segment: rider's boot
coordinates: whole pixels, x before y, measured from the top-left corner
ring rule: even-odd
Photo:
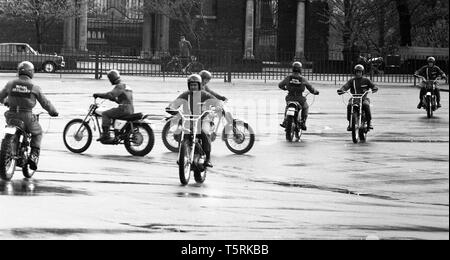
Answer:
[[[417,109],[421,109],[422,107],[422,102],[421,100],[417,106]]]
[[[210,155],[207,154],[205,159],[204,166],[204,167],[209,168],[213,168],[213,163],[212,165]]]
[[[103,127],[102,129],[103,131],[101,136],[97,141],[101,142],[103,144],[110,144],[114,142],[114,138],[112,138],[110,134],[110,130],[109,127]]]
[[[37,170],[38,160],[39,162],[40,149],[35,147],[32,147],[31,150],[30,155],[28,159],[28,161],[30,169],[35,170],[33,171]]]
[[[300,125],[300,129],[304,131],[307,131],[306,122],[307,121],[303,119],[302,121],[301,119]]]
[[[352,126],[350,125],[350,121],[349,124],[347,128],[347,131],[351,132],[352,130]]]
[[[368,120],[367,125],[367,126],[369,130],[373,130],[374,128],[370,120],[369,122]]]
[[[286,119],[284,119],[284,121],[279,125],[283,128],[286,128]]]
[[[438,109],[442,107],[443,106],[439,103],[437,103],[437,107]]]

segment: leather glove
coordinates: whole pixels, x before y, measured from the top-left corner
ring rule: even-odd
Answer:
[[[318,91],[316,91],[315,95],[319,95],[321,93]]]
[[[8,101],[5,101],[4,104],[4,106],[9,107],[10,106]]]
[[[49,113],[51,117],[58,117],[59,115],[59,113],[57,112],[51,112],[53,113]]]
[[[99,97],[100,96],[96,93],[94,94],[93,95],[93,96],[95,99]]]
[[[339,89],[337,91],[338,95],[343,95],[345,92],[343,90]]]

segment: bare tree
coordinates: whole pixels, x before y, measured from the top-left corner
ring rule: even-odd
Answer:
[[[179,22],[181,31],[188,36],[195,39],[197,47],[200,48],[201,31],[200,26],[205,24],[203,13],[203,7],[205,0],[145,0],[143,6],[143,11],[148,13],[155,14],[161,14],[175,21]]]
[[[57,21],[61,21],[66,18],[77,14],[77,10],[72,0],[19,0],[21,1],[13,0],[4,0],[0,2],[1,16],[8,19],[21,19],[34,24],[37,40],[38,48],[40,52],[42,49],[43,37]]]

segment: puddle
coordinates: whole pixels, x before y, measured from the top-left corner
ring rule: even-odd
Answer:
[[[72,189],[66,187],[45,185],[37,181],[24,179],[25,180],[4,181],[0,181],[0,195],[7,196],[29,196],[52,195],[88,195],[86,192]]]

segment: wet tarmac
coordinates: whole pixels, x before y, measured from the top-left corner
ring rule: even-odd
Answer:
[[[380,92],[371,96],[375,130],[368,135],[368,143],[352,144],[350,133],[346,132],[345,99],[337,96],[335,85],[314,84],[322,93],[317,98],[308,97],[311,105],[307,132],[303,134],[301,142],[288,144],[279,125],[284,109],[284,93],[278,89],[275,82],[265,84],[258,82],[243,81],[230,84],[215,82],[212,87],[229,98],[228,105],[238,117],[247,120],[257,133],[257,141],[254,147],[246,156],[233,155],[219,138],[213,144],[213,169],[209,171],[205,184],[180,185],[176,163],[177,155],[169,152],[162,144],[161,135],[163,111],[168,102],[178,96],[184,88],[184,82],[177,80],[169,81],[141,78],[126,78],[135,92],[136,111],[151,114],[156,137],[155,149],[147,156],[142,158],[130,156],[123,146],[103,146],[95,142],[83,155],[73,154],[66,149],[62,141],[62,130],[69,120],[83,117],[92,101],[91,93],[106,91],[110,88],[106,81],[39,79],[62,116],[51,120],[42,116],[41,122],[45,135],[39,171],[32,180],[24,180],[19,169],[11,182],[0,181],[0,239],[243,239],[363,239],[370,237],[385,239],[449,239],[449,124],[448,93],[442,93],[444,107],[437,112],[434,119],[427,119],[425,111],[416,109],[418,90],[410,87],[382,86]]]

